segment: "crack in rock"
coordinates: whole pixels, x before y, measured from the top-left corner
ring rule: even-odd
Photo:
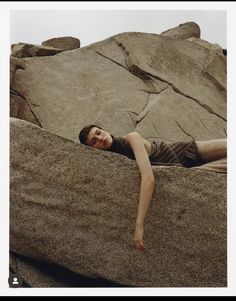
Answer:
[[[136,128],[137,124],[137,120],[134,119],[131,114],[133,114],[137,115],[137,113],[131,111],[127,111],[127,112],[129,115],[132,121],[135,128]]]
[[[168,89],[169,85],[166,86],[166,87],[159,91],[152,91],[140,90],[136,90],[139,91],[150,94],[157,94],[157,95],[163,92]]]
[[[223,91],[225,91],[226,90],[225,85],[214,76],[212,75],[207,71],[206,70],[203,74],[206,78],[211,80],[215,85],[218,88]]]
[[[150,102],[150,93],[148,93],[147,99],[145,104],[141,112],[140,112],[136,121],[137,125],[150,113],[150,109],[153,105],[153,104],[150,105],[150,108],[148,108],[149,106],[148,106]]]
[[[14,95],[19,96],[21,95],[16,91],[14,89],[10,88],[10,95]]]
[[[144,112],[145,110],[148,105],[150,98],[150,93],[148,93],[147,99],[145,104],[140,114],[138,115],[142,114],[143,110]]]
[[[140,78],[147,84],[147,83],[151,83],[154,88],[152,81],[154,80],[152,78],[158,79],[160,81],[166,83],[171,86],[174,91],[178,94],[180,94],[192,100],[202,107],[204,109],[208,111],[208,113],[215,115],[226,122],[227,120],[222,116],[215,112],[207,105],[202,103],[197,99],[187,94],[180,91],[175,85],[164,79],[156,75],[154,75],[150,73],[143,70],[136,65],[132,63],[132,60],[129,55],[129,51],[126,48],[122,43],[115,40],[115,41],[120,48],[121,48],[123,52],[125,57],[125,61],[127,65],[127,68],[121,64],[107,57],[96,51],[98,54],[122,67],[136,76]]]
[[[147,116],[149,115],[150,111],[149,111],[146,113],[138,119],[137,118],[136,124],[137,122],[137,125]]]
[[[207,129],[207,126],[206,128],[205,124],[201,118],[199,117],[200,120],[204,127]]]
[[[202,71],[203,76],[204,76],[212,81],[216,86],[217,87],[221,90],[226,90],[226,87],[224,83],[223,83],[208,71],[208,67],[211,67],[212,64],[214,64],[214,62],[216,59],[218,55],[218,54],[217,50],[214,54],[215,55],[212,55],[211,59],[204,69]],[[226,73],[226,70],[225,71]]]
[[[126,67],[119,63],[108,57],[96,50],[95,53],[96,53],[106,59],[119,66],[123,68],[128,71],[129,71]]]
[[[11,93],[22,98],[23,100],[24,98],[24,100],[28,106],[30,111],[35,118],[41,128],[43,128],[37,117],[33,111],[32,110],[29,104],[29,103],[26,98],[22,95],[16,90],[12,88],[10,89],[10,93]]]
[[[175,118],[174,116],[174,119],[178,126],[187,136],[191,137],[194,142],[195,140],[195,138],[184,130],[183,128]]]
[[[192,100],[199,105],[209,113],[215,115],[226,122],[227,120],[222,116],[215,112],[207,105],[202,103],[197,99],[186,94],[182,92],[175,86],[169,82],[164,80],[163,81],[169,84],[176,93],[181,95],[187,98]],[[160,79],[160,77],[154,76],[153,74],[153,77],[158,79],[159,81]]]

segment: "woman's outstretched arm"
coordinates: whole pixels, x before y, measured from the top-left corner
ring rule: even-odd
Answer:
[[[141,183],[139,199],[138,210],[136,221],[134,240],[135,247],[141,250],[144,250],[143,236],[144,230],[144,223],[145,219],[153,193],[155,181],[152,169],[148,155],[142,138],[137,132],[133,132],[124,137],[128,143],[129,143],[133,150],[141,176]]]

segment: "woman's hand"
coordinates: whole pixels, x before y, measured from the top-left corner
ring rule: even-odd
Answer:
[[[136,225],[134,239],[134,246],[138,249],[142,251],[145,251],[145,249],[143,241],[143,234],[144,230],[143,225]]]

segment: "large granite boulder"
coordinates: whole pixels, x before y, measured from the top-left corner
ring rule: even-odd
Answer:
[[[80,48],[80,40],[76,38],[72,37],[62,37],[58,38],[55,38],[49,39],[41,43],[43,44],[41,45],[48,46],[61,49],[65,51],[71,50],[75,49]]]
[[[11,97],[10,112],[12,117],[11,130],[11,271],[20,273],[26,285],[35,287],[68,286],[79,286],[88,280],[102,279],[104,285],[173,287],[227,286],[226,243],[226,160],[190,169],[175,167],[155,167],[156,188],[145,228],[145,239],[149,253],[140,253],[133,247],[132,242],[139,190],[139,175],[136,163],[120,155],[95,150],[78,144],[78,132],[86,124],[95,123],[115,135],[121,136],[135,130],[147,139],[159,138],[165,141],[192,140],[201,140],[226,137],[227,120],[226,111],[226,59],[220,46],[201,40],[199,25],[190,22],[160,34],[152,34],[136,32],[122,33],[86,47],[69,51],[64,49],[57,53],[41,56],[36,53],[34,57],[11,57]],[[69,281],[62,277],[66,270]]]
[[[153,167],[156,183],[154,194],[145,224],[145,241],[148,252],[144,253],[134,248],[133,239],[139,192],[140,177],[136,162],[121,155],[99,150],[84,146],[50,132],[28,122],[12,118],[11,123],[11,159],[10,250],[16,254],[16,259],[19,263],[17,271],[29,285],[41,287],[50,286],[63,286],[62,279],[53,280],[48,276],[41,281],[40,274],[34,266],[29,276],[30,263],[21,259],[20,255],[47,263],[50,276],[50,266],[55,264],[76,274],[86,277],[103,279],[126,286],[155,287],[222,287],[227,285],[226,252],[227,245],[226,236],[226,178],[224,174],[176,167]],[[45,265],[41,272],[41,278],[47,269]]]
[[[83,48],[65,52],[52,56],[28,58],[23,59],[26,65],[24,70],[18,69],[15,74],[16,79],[12,88],[20,94],[27,101],[42,127],[52,131],[61,136],[77,141],[78,130],[86,124],[95,122],[115,135],[123,135],[130,131],[136,131],[146,138],[159,137],[166,141],[187,140],[193,139],[198,140],[226,137],[226,59],[222,51],[217,48],[207,46],[188,40],[177,39],[163,35],[131,32],[119,34],[110,38]],[[16,114],[11,116],[19,118]]]
[[[161,33],[161,35],[166,35],[164,36],[172,37],[178,39],[187,39],[195,37],[196,38],[200,39],[200,33],[201,35],[200,28],[197,23],[191,22],[187,22],[185,23],[180,25],[174,28],[169,29]]]

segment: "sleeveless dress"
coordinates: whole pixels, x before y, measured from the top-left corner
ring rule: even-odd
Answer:
[[[187,167],[188,168],[200,165],[202,163],[198,154],[198,153],[195,141],[187,142],[179,142],[167,143],[163,141],[157,139],[150,142],[152,149],[149,158],[151,165],[170,165]],[[126,141],[123,137],[116,137],[112,136],[113,140],[111,147],[106,150],[113,152],[121,154],[135,161],[135,156],[133,151],[130,145]]]

